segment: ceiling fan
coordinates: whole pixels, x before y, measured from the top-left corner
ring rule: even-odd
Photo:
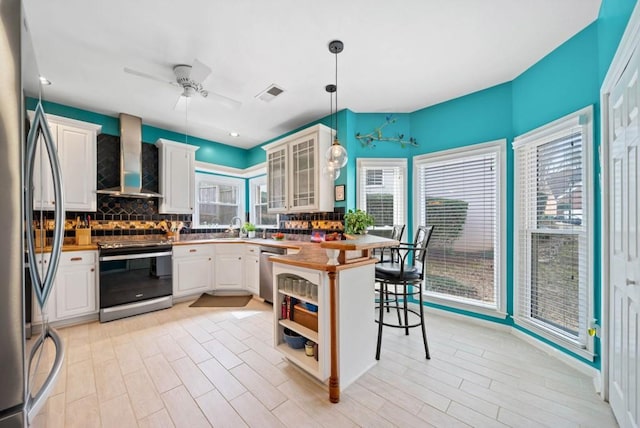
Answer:
[[[196,59],[195,58],[192,65],[178,64],[173,67],[173,71],[175,75],[175,81],[168,80],[150,74],[126,67],[123,69],[126,73],[172,85],[182,89],[182,93],[179,97],[174,107],[177,110],[184,110],[192,97],[197,94],[205,98],[209,98],[229,108],[236,109],[240,107],[241,103],[236,100],[217,93],[206,90],[203,85],[204,80],[209,76],[212,70],[208,66]]]

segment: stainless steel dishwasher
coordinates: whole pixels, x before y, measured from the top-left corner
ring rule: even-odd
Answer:
[[[266,301],[272,303],[273,299],[273,264],[269,259],[269,257],[277,255],[282,255],[286,254],[286,249],[274,247],[260,246],[260,261],[259,265],[260,273],[259,277],[260,297]]]

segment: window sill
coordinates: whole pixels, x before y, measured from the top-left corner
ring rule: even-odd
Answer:
[[[456,300],[443,298],[425,294],[423,297],[424,302],[432,304],[440,307],[453,309],[457,312],[478,314],[496,319],[506,319],[508,315],[506,312],[498,310],[497,308],[486,305],[468,303]]]
[[[549,345],[556,347],[573,354],[587,361],[592,362],[595,360],[595,355],[589,348],[588,344],[586,348],[578,343],[567,338],[562,337],[524,318],[514,317],[515,325],[517,327],[524,332],[532,333],[540,338]],[[588,338],[587,341],[592,343],[594,339]]]

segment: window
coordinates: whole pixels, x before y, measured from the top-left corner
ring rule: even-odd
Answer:
[[[276,228],[278,225],[278,218],[277,214],[271,214],[267,212],[267,183],[266,176],[249,179],[250,199],[249,203],[251,208],[250,215],[250,219],[257,227],[271,227]]]
[[[194,223],[196,227],[228,227],[234,217],[239,217],[244,220],[244,180],[242,179],[201,173],[196,173],[196,209],[194,213]]]
[[[515,238],[516,258],[515,263],[516,321],[554,342],[588,352],[582,356],[588,356],[591,345],[587,335],[588,322],[591,318],[592,287],[588,265],[590,258],[590,217],[588,209],[593,179],[591,171],[590,148],[592,144],[592,108],[589,107],[515,139]]]
[[[390,236],[393,224],[406,224],[406,159],[365,159],[361,158],[357,160],[358,188],[357,192],[358,196],[357,207],[365,211],[374,217],[375,222],[373,228],[377,230],[377,234]]]
[[[415,157],[414,163],[416,194],[416,225],[436,226],[427,251],[425,294],[434,300],[445,300],[443,303],[475,311],[504,312],[503,261],[504,211],[503,207],[504,193],[503,165],[506,141],[505,140]]]

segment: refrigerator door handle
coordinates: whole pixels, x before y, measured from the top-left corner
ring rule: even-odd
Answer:
[[[32,283],[39,307],[43,311],[52,290],[59,262],[62,247],[65,218],[61,171],[56,149],[44,112],[42,104],[38,102],[33,123],[28,134],[25,161],[24,194],[26,234],[26,238],[29,254],[28,258]],[[31,228],[33,217],[33,172],[38,138],[42,135],[52,173],[54,195],[56,203],[54,213],[54,227],[52,251],[47,270],[43,278],[36,264],[35,255],[35,241]],[[46,340],[50,338],[54,344],[56,351],[53,365],[44,383],[34,397],[31,391],[31,385],[29,385],[25,408],[29,425],[46,401],[61,370],[65,352],[62,340],[57,331],[49,326],[48,321],[45,316],[42,323],[42,332],[31,349],[28,365],[30,370],[35,359],[38,365],[40,361]]]
[[[52,368],[45,381],[35,396],[32,396],[30,390],[26,403],[27,421],[30,424],[47,400],[51,391],[54,387],[58,376],[62,367],[65,352],[62,340],[57,331],[47,324],[43,324],[43,332],[37,339],[30,353],[29,364],[29,370],[35,356],[38,351],[44,344],[47,338],[51,338],[56,348],[55,357]]]
[[[56,203],[54,209],[54,226],[53,243],[50,261],[44,278],[41,277],[35,258],[35,240],[29,226],[27,236],[27,242],[29,253],[29,264],[33,287],[41,310],[44,308],[51,291],[59,262],[63,239],[64,226],[65,222],[61,170],[54,142],[40,101],[35,109],[34,120],[27,139],[25,178],[25,202],[26,224],[31,225],[33,213],[33,173],[38,137],[42,135],[52,172],[54,193]]]

